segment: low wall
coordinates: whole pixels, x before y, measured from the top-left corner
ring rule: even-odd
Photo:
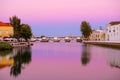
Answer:
[[[31,43],[25,42],[18,42],[14,43],[10,43],[14,46],[12,47],[18,47],[25,46],[29,46],[33,44],[34,43],[29,42]]]
[[[82,43],[95,45],[108,47],[116,48],[120,48],[120,41],[82,41],[84,42]]]

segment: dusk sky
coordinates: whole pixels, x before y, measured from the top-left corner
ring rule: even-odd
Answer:
[[[75,35],[79,36],[81,35],[80,30],[80,25],[81,21],[88,21],[93,29],[98,29],[100,25],[101,26],[105,29],[107,24],[112,21],[120,21],[120,0],[0,0],[0,21],[7,22],[9,22],[9,18],[12,16],[16,15],[17,16],[21,19],[22,23],[25,23],[30,25],[35,36],[39,36],[43,35],[50,36],[73,36],[71,35],[75,36]]]

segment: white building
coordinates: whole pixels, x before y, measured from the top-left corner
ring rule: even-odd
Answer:
[[[94,41],[99,41],[97,40],[101,41],[104,41],[105,39],[105,30],[99,30],[101,29],[97,30],[93,30],[91,36],[90,34],[90,39]]]
[[[111,22],[107,25],[106,36],[106,41],[120,41],[120,21],[115,21],[117,22]]]

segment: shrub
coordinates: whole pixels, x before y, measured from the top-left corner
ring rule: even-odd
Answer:
[[[11,51],[13,50],[1,50],[0,52],[0,56],[5,56],[13,52]]]
[[[13,48],[13,47],[10,43],[2,41],[0,43],[0,50],[12,50]]]

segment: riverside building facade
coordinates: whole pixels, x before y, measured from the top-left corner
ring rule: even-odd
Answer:
[[[111,22],[107,25],[106,34],[106,41],[120,41],[120,21],[113,21],[115,22]]]
[[[105,39],[105,30],[99,30],[101,29],[97,30],[92,30],[92,34],[90,36],[90,40],[95,41],[104,41]]]
[[[0,38],[4,38],[13,36],[14,30],[13,32],[13,27],[9,24],[11,23],[6,23],[0,22]]]

